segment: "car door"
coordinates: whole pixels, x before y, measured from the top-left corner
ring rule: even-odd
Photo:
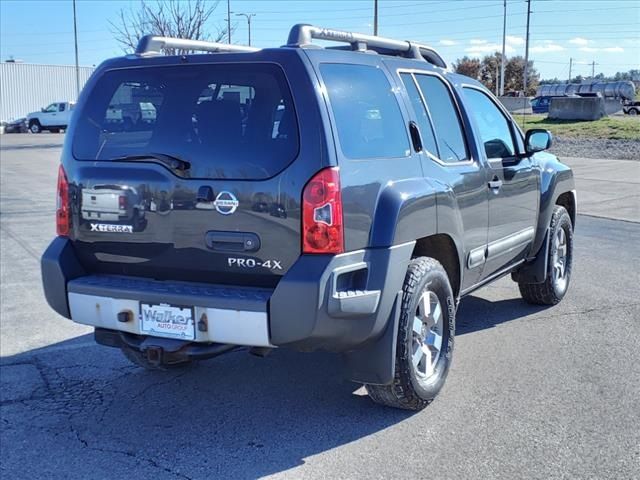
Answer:
[[[58,104],[58,111],[55,125],[60,126],[66,126],[68,123],[70,112],[68,108],[68,104],[64,102]]]
[[[43,126],[48,126],[57,125],[57,121],[58,111],[59,108],[58,103],[52,103],[48,107],[44,109],[40,116],[40,124]]]
[[[409,71],[400,70],[400,76],[406,88],[423,144],[422,160],[424,175],[433,181],[442,182],[444,187],[452,192],[461,224],[461,233],[465,252],[464,273],[461,286],[462,291],[475,284],[481,275],[487,238],[488,220],[487,184],[486,169],[478,159],[473,159],[467,144],[457,100],[452,88],[442,76],[433,72]],[[438,208],[447,209],[444,202]],[[473,252],[480,252],[479,256]]]
[[[521,149],[522,139],[518,143],[516,135],[521,135],[510,118],[484,90],[474,87],[464,87],[466,109],[473,120],[476,133],[480,138],[488,164],[489,216],[489,227],[485,266],[482,273],[482,278],[486,278],[504,269],[525,258],[533,241],[539,206],[539,171],[529,157],[518,155]]]

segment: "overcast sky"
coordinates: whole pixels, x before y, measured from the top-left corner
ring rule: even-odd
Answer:
[[[568,78],[569,58],[574,60],[573,74],[591,75],[591,62],[596,61],[595,72],[609,74],[640,67],[640,0],[532,0],[530,55],[543,78]],[[449,63],[464,55],[482,56],[502,49],[503,0],[379,0],[379,35],[419,41],[436,47]],[[3,61],[11,57],[33,63],[74,64],[72,0],[0,0],[0,56]],[[231,0],[232,12],[256,13],[252,23],[252,44],[263,47],[283,45],[291,25],[302,22],[372,34],[373,0],[315,0],[301,1],[279,0]],[[109,57],[124,53],[114,40],[109,21],[116,21],[120,9],[128,10],[138,8],[139,0],[77,0],[80,64],[94,65]],[[524,55],[525,44],[526,2],[522,0],[507,0],[507,56]],[[232,42],[247,44],[247,26],[245,18],[232,15],[232,22],[236,27]],[[221,0],[208,25],[212,32],[225,25],[227,1]]]

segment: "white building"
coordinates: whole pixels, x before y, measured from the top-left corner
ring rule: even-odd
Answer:
[[[0,63],[0,121],[7,121],[26,116],[30,112],[37,111],[53,102],[64,101],[73,101],[77,100],[76,83],[76,71],[74,66],[34,64],[14,62]],[[79,67],[80,88],[82,89],[94,70],[94,67]]]

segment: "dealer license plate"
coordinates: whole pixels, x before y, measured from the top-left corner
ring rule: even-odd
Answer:
[[[168,304],[150,304],[140,303],[141,333],[154,336],[191,340],[195,340],[195,335],[194,312],[192,307],[173,306]]]

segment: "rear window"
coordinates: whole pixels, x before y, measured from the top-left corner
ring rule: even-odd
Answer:
[[[321,64],[320,69],[333,110],[339,140],[342,151],[345,156],[352,159],[405,157],[410,154],[409,140],[402,115],[394,92],[384,72],[373,66],[346,64]]]
[[[257,179],[269,178],[284,169],[297,155],[299,146],[297,121],[289,89],[282,70],[274,64],[237,64],[191,65],[123,69],[108,71],[98,80],[80,114],[73,141],[73,154],[79,160],[107,160],[129,155],[162,154],[174,156],[191,163],[190,176],[196,178]]]

